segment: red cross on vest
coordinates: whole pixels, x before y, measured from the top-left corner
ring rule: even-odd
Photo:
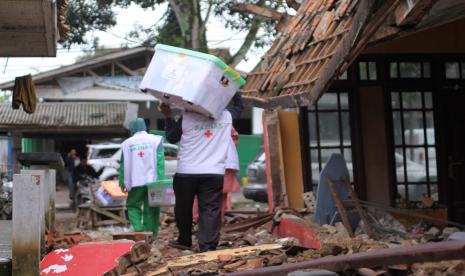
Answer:
[[[142,151],[140,151],[137,155],[141,157],[141,158],[144,157],[144,152]]]
[[[204,135],[208,138],[209,138],[214,134],[209,130],[204,133]]]

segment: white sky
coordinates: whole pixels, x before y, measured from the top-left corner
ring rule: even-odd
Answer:
[[[83,50],[89,47],[81,44],[73,47],[69,50],[59,47],[56,58],[0,58],[0,83],[12,80],[17,76],[28,74],[35,74],[39,72],[46,71],[62,66],[74,63],[77,57],[83,55]],[[164,9],[161,7],[154,11],[150,10],[143,10],[134,4],[126,9],[116,9],[117,13],[117,25],[105,32],[95,32],[89,35],[89,38],[93,36],[99,37],[99,44],[107,48],[113,48],[121,46],[121,44],[129,44],[130,47],[136,45],[127,41],[124,38],[128,32],[132,30],[134,25],[137,24],[147,27],[155,23],[162,15]],[[242,42],[246,35],[246,32],[239,32],[235,33],[230,30],[225,29],[223,24],[219,18],[211,17],[207,26],[207,37],[210,47],[228,47],[232,53],[238,50]],[[247,55],[247,60],[240,63],[236,68],[246,72],[251,71],[267,49],[252,50]]]

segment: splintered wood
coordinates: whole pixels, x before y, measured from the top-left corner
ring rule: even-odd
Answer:
[[[261,252],[266,251],[280,249],[282,245],[276,244],[265,244],[263,245],[245,247],[233,249],[229,249],[213,251],[202,253],[184,256],[168,261],[166,265],[162,268],[154,272],[148,273],[147,276],[153,276],[162,275],[170,271],[178,269],[186,268],[192,266],[214,261],[217,261],[220,257],[225,256],[240,257],[252,255],[257,255]]]
[[[290,107],[310,105],[315,103],[339,75],[343,73],[364,48],[388,16],[392,14],[401,1],[397,0],[384,1],[383,5],[376,5],[374,0],[343,0],[339,1],[321,0],[302,2],[295,16],[288,20],[288,24],[278,34],[272,46],[262,59],[254,71],[248,74],[247,83],[241,90],[246,101],[263,108]]]

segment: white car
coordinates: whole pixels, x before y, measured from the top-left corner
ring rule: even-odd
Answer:
[[[89,150],[88,155],[88,164],[93,167],[95,171],[99,171],[103,169],[102,173],[99,178],[100,181],[118,179],[121,156],[121,144],[117,143],[103,143],[101,144],[95,144],[87,145]],[[164,143],[165,159],[165,176],[169,178],[173,177],[176,171],[177,163],[178,146],[173,144]]]

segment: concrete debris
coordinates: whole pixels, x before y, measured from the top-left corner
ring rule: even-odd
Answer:
[[[55,231],[53,232],[46,231],[46,239],[45,237],[47,251],[49,252],[56,249],[64,248],[68,248],[78,244],[82,242],[88,242],[92,240],[89,236],[83,233],[79,232],[75,232],[63,234],[61,234]]]
[[[337,231],[336,227],[326,224],[322,225],[322,227],[330,234],[334,234],[338,232],[338,229]]]
[[[465,275],[465,261],[461,260],[451,261],[432,262],[413,264],[410,268],[414,276],[415,275],[421,276],[426,275],[441,275],[448,276]]]
[[[161,214],[161,225],[157,238],[149,238],[147,233],[132,233],[109,231],[101,233],[97,231],[85,233],[93,238],[109,240],[113,238],[121,238],[144,241],[139,243],[148,245],[118,258],[118,267],[110,275],[212,275],[248,271],[265,267],[271,267],[314,260],[325,257],[344,256],[381,249],[407,247],[427,242],[444,240],[460,229],[456,228],[440,228],[423,224],[408,230],[387,212],[369,210],[370,222],[376,219],[376,236],[372,239],[365,233],[363,222],[358,225],[355,238],[350,238],[347,230],[342,223],[322,226],[311,224],[309,217],[302,217],[286,209],[277,218],[276,213],[267,214],[260,212],[233,213],[228,215],[224,228],[232,231],[223,232],[217,250],[199,254],[195,252],[197,241],[194,232],[193,241],[193,250],[179,250],[168,246],[168,241],[178,237],[173,214],[165,212]],[[463,275],[463,262],[449,262],[424,263],[416,266],[404,265],[396,265],[385,267],[363,267],[351,272],[360,275],[406,274],[421,275]],[[299,233],[305,228],[313,231],[318,242],[316,247],[306,247],[300,243],[302,237],[280,236],[280,225],[289,228],[289,220],[299,226]],[[314,271],[302,270],[300,275],[316,275]],[[440,274],[430,274],[437,270]]]
[[[449,238],[448,237],[452,234],[456,232],[458,232],[461,230],[455,227],[447,227],[442,230],[442,234],[441,238],[445,240]]]
[[[339,237],[349,237],[349,233],[346,228],[343,224],[342,222],[337,222],[335,225],[336,231],[336,235]]]

